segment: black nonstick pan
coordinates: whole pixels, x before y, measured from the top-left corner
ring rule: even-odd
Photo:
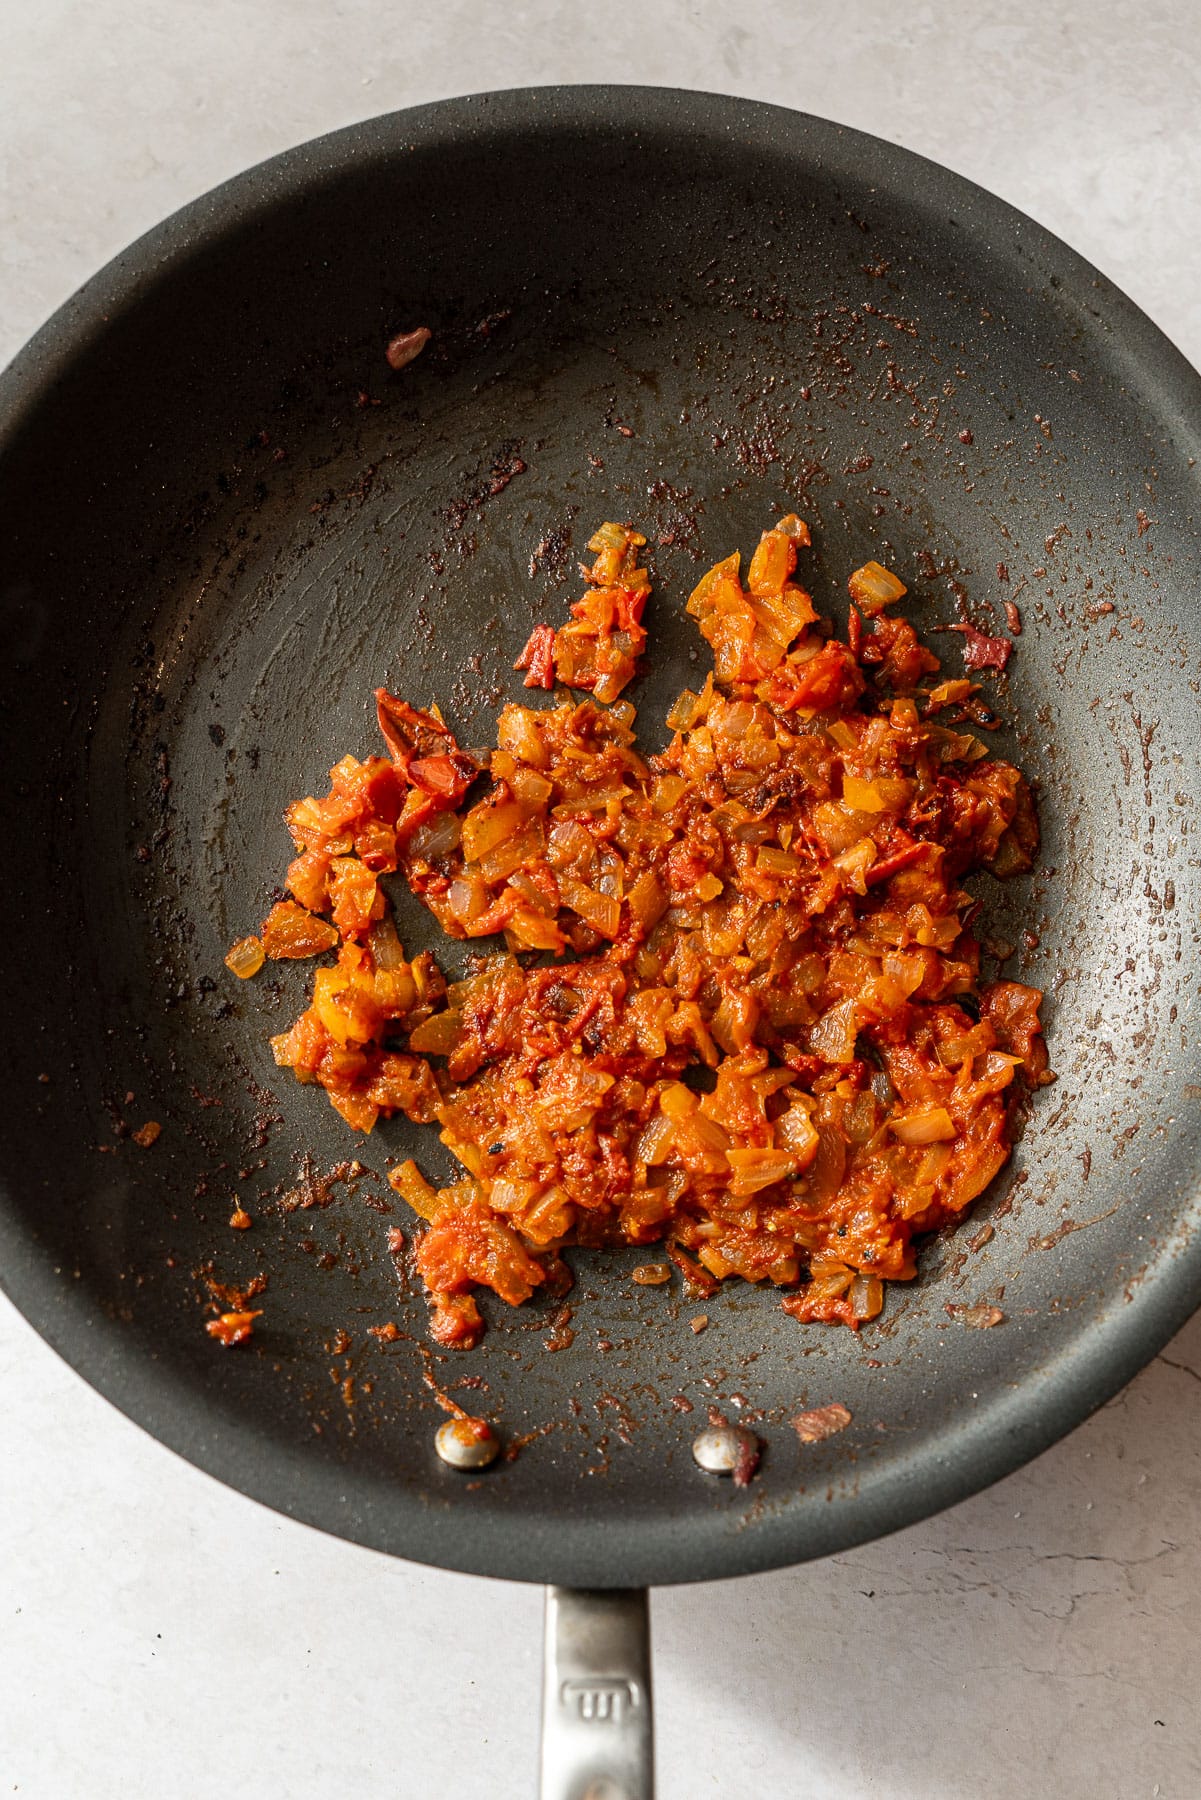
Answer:
[[[0,1127],[0,1280],[40,1332],[100,1391],[162,1441],[249,1496],[363,1545],[452,1568],[552,1584],[546,1794],[650,1792],[644,1586],[745,1573],[828,1554],[926,1515],[995,1479],[1070,1429],[1154,1354],[1201,1298],[1198,833],[1201,648],[1201,381],[1127,299],[1048,233],[970,184],[897,148],[807,117],[742,101],[636,88],[578,88],[485,95],[385,117],[289,152],[188,207],[118,258],[55,316],[0,380],[0,617],[3,621],[4,1093]],[[638,1254],[575,1253],[570,1344],[551,1304],[494,1309],[480,1349],[455,1356],[429,1345],[425,1299],[399,1275],[388,1229],[413,1230],[382,1173],[405,1154],[444,1174],[434,1135],[396,1121],[357,1141],[317,1093],[279,1078],[266,1041],[299,1009],[304,965],[237,985],[221,959],[264,914],[290,851],[279,815],[346,751],[374,752],[373,687],[440,704],[465,743],[483,743],[533,621],[562,615],[588,535],[604,518],[633,519],[647,535],[655,585],[650,670],[634,693],[646,744],[696,664],[682,603],[700,570],[793,508],[812,525],[805,582],[842,627],[847,572],[872,556],[902,573],[922,632],[964,620],[1003,629],[1008,598],[1024,627],[1005,675],[988,677],[998,748],[1038,779],[1044,854],[1026,882],[982,885],[993,966],[1042,988],[1056,1085],[1038,1095],[1012,1162],[958,1233],[926,1243],[919,1276],[861,1333],[797,1325],[768,1290],[734,1286],[700,1309],[677,1290],[632,1285]],[[490,1419],[511,1453],[473,1477],[435,1457],[439,1386]],[[751,1423],[765,1451],[749,1488],[701,1472],[690,1451],[710,1405]],[[210,1281],[243,1287],[266,1275],[254,1340],[227,1353],[205,1333]],[[804,1446],[788,1419],[835,1400],[853,1416],[837,1437]],[[417,325],[434,334],[418,360],[394,373],[384,345]],[[400,905],[405,944],[448,950],[423,912]],[[1005,1314],[994,1330],[966,1330],[962,1308],[981,1301]],[[357,1154],[367,1174],[325,1179]],[[236,1199],[255,1223],[229,1230]]]

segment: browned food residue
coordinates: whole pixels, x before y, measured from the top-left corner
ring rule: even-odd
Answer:
[[[431,331],[424,326],[411,331],[398,333],[388,343],[385,353],[387,361],[393,370],[400,371],[411,363],[422,351],[431,338]]]
[[[971,1329],[986,1329],[994,1327],[1004,1322],[1005,1316],[1001,1308],[981,1302],[973,1305],[946,1303],[944,1309],[949,1316]]]
[[[319,1171],[310,1152],[306,1151],[301,1160],[298,1180],[295,1186],[283,1193],[278,1200],[279,1209],[285,1213],[328,1207],[336,1197],[335,1189],[340,1185],[351,1186],[368,1173],[363,1164],[356,1159],[340,1162],[324,1173]]]
[[[571,1306],[563,1305],[557,1311],[551,1323],[551,1333],[542,1341],[546,1350],[553,1352],[569,1348],[575,1340],[575,1332],[570,1326],[572,1311]]]
[[[759,1439],[748,1432],[740,1441],[737,1459],[733,1471],[733,1482],[739,1488],[748,1486],[759,1466],[762,1455],[762,1445]]]
[[[988,668],[1004,669],[1013,650],[1013,645],[1010,639],[1000,636],[987,636],[970,624],[962,623],[947,628],[964,636],[963,655],[965,669],[978,670]]]
[[[843,1404],[835,1402],[825,1406],[805,1411],[795,1416],[791,1422],[802,1444],[813,1444],[824,1440],[846,1429],[852,1423],[852,1414]]]

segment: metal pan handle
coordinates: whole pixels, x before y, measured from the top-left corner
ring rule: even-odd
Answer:
[[[646,1590],[581,1590],[547,1587],[546,1594],[540,1800],[653,1800],[654,1786],[649,1610]]]

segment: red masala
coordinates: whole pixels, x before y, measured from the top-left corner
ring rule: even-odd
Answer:
[[[427,1224],[414,1253],[434,1305],[433,1337],[448,1347],[474,1344],[484,1326],[473,1294],[486,1286],[510,1304],[565,1287],[564,1245],[663,1245],[693,1293],[710,1294],[728,1277],[775,1284],[794,1318],[859,1324],[882,1310],[885,1282],[914,1276],[914,1238],[961,1216],[1009,1158],[1014,1084],[1049,1080],[1035,989],[982,981],[970,874],[1028,869],[1039,843],[1027,782],[969,731],[939,724],[940,709],[970,702],[970,680],[937,681],[938,661],[893,609],[906,587],[875,562],[852,574],[849,642],[832,637],[794,576],[808,528],[791,514],[764,535],[745,573],[733,554],[702,578],[687,605],[714,657],[711,675],[671,707],[669,747],[648,758],[635,747],[634,708],[620,698],[645,644],[643,538],[613,523],[596,533],[587,591],[563,627],[537,626],[517,666],[554,700],[504,707],[489,755],[464,752],[436,708],[425,714],[381,688],[377,708],[387,756],[341,759],[326,796],[300,799],[286,813],[296,850],[288,889],[255,940],[269,958],[337,951],[315,974],[309,1007],[273,1044],[277,1063],[324,1090],[351,1127],[364,1131],[396,1111],[438,1129],[463,1168],[460,1180],[435,1190],[412,1161],[391,1170],[391,1184]],[[465,980],[448,984],[429,952],[408,959],[397,937],[386,884],[399,875],[451,938],[504,938]],[[1013,644],[964,629],[967,666],[1003,666]]]

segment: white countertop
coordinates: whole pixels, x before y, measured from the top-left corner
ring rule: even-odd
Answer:
[[[570,0],[456,0],[387,7],[374,0],[211,0],[195,9],[129,0],[5,0],[0,22],[0,363],[100,263],[176,206],[260,157],[363,116],[454,93],[529,83],[616,79],[725,90],[794,105],[897,140],[981,181],[1055,230],[1115,279],[1201,365],[1201,31],[1194,1],[969,7],[956,0],[853,0],[829,10],[757,0],[570,5]],[[0,1301],[0,1792],[32,1800],[428,1800],[459,1793],[522,1800],[534,1793],[541,1595],[382,1558],[285,1521],[226,1490],[156,1445],[94,1394]],[[1119,1398],[1031,1467],[941,1517],[845,1557],[740,1582],[659,1592],[654,1599],[660,1800],[804,1795],[819,1800],[1030,1800],[1064,1796],[1191,1800],[1201,1792],[1197,1720],[1201,1594],[1201,1316]]]

